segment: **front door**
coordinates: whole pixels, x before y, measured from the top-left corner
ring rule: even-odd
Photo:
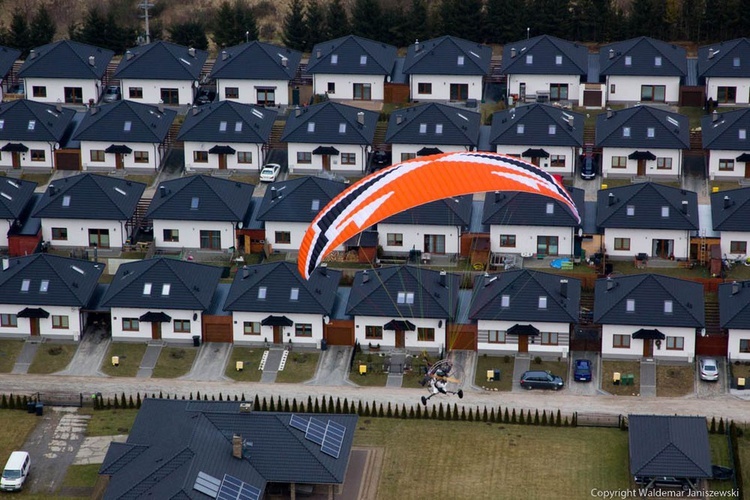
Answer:
[[[468,84],[450,84],[450,89],[449,89],[451,101],[464,101],[468,99]]]
[[[653,340],[651,339],[643,339],[643,357],[646,358],[651,358],[653,355]]]
[[[519,83],[519,92],[518,99],[521,103],[525,101],[526,93],[526,83]]]
[[[30,325],[30,335],[33,337],[37,337],[40,335],[39,318],[31,318],[29,319]]]
[[[120,152],[115,154],[115,159],[116,169],[123,169],[124,167],[123,156]]]
[[[401,330],[396,330],[395,333],[395,347],[398,348],[404,348],[405,346],[405,331]]]
[[[519,335],[518,338],[518,352],[521,353],[528,353],[528,336],[526,335]]]
[[[322,155],[322,167],[324,171],[330,171],[330,156],[328,155]]]
[[[750,160],[746,162],[745,163],[745,170],[744,177],[747,178],[745,179],[750,178]]]
[[[273,329],[273,340],[274,344],[280,344],[283,342],[282,333],[282,327],[274,324]]]
[[[19,169],[21,168],[20,159],[20,153],[18,152],[12,152],[12,165],[13,169]]]
[[[152,340],[160,340],[161,338],[161,323],[157,321],[153,321],[152,324],[151,330],[152,336]]]
[[[637,175],[640,176],[645,176],[646,172],[646,160],[644,159],[641,159],[637,160]]]
[[[660,239],[655,239],[653,245],[653,256],[665,259],[672,257],[673,252],[674,240]]]
[[[538,167],[540,166],[540,158],[538,157],[532,157],[530,160],[530,162],[534,165]]]
[[[543,255],[553,256],[557,256],[559,251],[558,240],[558,236],[537,236],[537,253]]]
[[[227,168],[227,155],[225,154],[219,154],[218,157],[218,169],[223,170]]]

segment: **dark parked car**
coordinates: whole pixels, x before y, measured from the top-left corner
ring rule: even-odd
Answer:
[[[574,361],[574,380],[581,382],[590,382],[592,379],[592,371],[591,362],[586,359],[579,359]]]
[[[389,152],[378,150],[373,153],[371,168],[372,171],[376,171],[387,166],[391,165],[391,155]]]
[[[195,100],[195,105],[202,105],[210,103],[214,101],[216,97],[216,92],[210,89],[206,88],[201,88],[198,93]]]
[[[521,376],[520,383],[521,387],[530,390],[535,388],[544,389],[551,389],[558,390],[564,386],[564,382],[562,378],[553,374],[548,371],[533,370],[531,371],[527,371]]]
[[[587,180],[591,180],[595,178],[597,174],[598,168],[598,160],[591,149],[587,148],[585,152],[581,157],[581,171],[580,171],[582,179]]]

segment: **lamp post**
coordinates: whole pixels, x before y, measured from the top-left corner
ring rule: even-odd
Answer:
[[[246,31],[246,43],[249,43],[249,31]]]
[[[530,37],[530,27],[527,27],[527,39],[531,38]]]

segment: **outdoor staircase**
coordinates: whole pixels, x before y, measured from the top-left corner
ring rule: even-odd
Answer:
[[[286,121],[276,120],[273,125],[272,128],[268,143],[269,149],[273,150],[275,149],[280,150],[285,149],[285,143],[281,141],[281,137],[283,133],[286,123]]]
[[[593,147],[595,143],[595,124],[585,125],[584,127],[583,142],[585,146],[589,146]]]
[[[111,85],[119,85],[120,83],[119,79],[115,79],[112,77],[116,70],[120,62],[120,58],[114,58],[109,62],[103,78],[102,84],[104,88]]]
[[[579,318],[579,323],[584,324],[589,324],[593,322],[594,300],[594,291],[581,291],[580,307]]]
[[[501,56],[492,56],[490,64],[490,70],[489,74],[485,78],[485,83],[502,83],[506,81],[506,76],[502,72],[502,60]]]
[[[375,151],[379,150],[384,151],[391,151],[391,144],[386,144],[385,139],[387,130],[388,122],[377,122],[375,132],[373,140],[373,150]]]
[[[171,123],[168,133],[165,139],[164,144],[165,151],[169,151],[173,148],[180,149],[184,148],[184,141],[178,141],[176,138],[179,133],[181,127],[181,123]]]
[[[707,294],[704,303],[706,334],[710,336],[713,335],[721,335],[722,333],[720,326],[719,305],[715,294]]]
[[[697,156],[705,154],[703,147],[702,140],[702,130],[690,130],[690,149],[684,153]]]

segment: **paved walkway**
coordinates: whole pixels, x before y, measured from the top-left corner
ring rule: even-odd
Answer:
[[[154,343],[149,343],[141,361],[136,377],[137,378],[149,378],[153,375],[153,370],[159,358],[161,351],[165,344],[158,342]]]
[[[74,460],[73,465],[80,465],[99,464],[103,463],[106,454],[111,442],[125,442],[128,436],[124,434],[122,435],[86,437],[81,443]]]
[[[95,327],[92,325],[86,329],[74,356],[66,369],[56,373],[60,375],[95,376],[104,376],[100,370],[101,367],[111,342],[111,338],[105,328],[99,326]]]
[[[656,397],[656,363],[652,360],[644,360],[646,359],[640,361],[640,395],[643,397]]]
[[[389,370],[386,383],[386,387],[401,388],[403,383],[403,369],[406,358],[404,352],[393,352],[390,356]]]
[[[352,346],[328,346],[327,350],[322,352],[315,376],[312,380],[306,383],[312,385],[323,385],[334,386],[347,385],[356,386],[349,380],[350,366],[350,362],[353,350]]]
[[[520,385],[520,380],[524,372],[528,371],[530,366],[530,355],[525,355],[517,354],[515,357],[512,386],[512,392],[526,392]]]
[[[272,348],[268,350],[268,354],[261,378],[261,383],[273,384],[275,382],[281,360],[285,351],[283,348]]]
[[[232,344],[228,343],[222,343],[208,342],[202,344],[189,373],[181,378],[189,380],[223,380],[225,377],[225,368],[232,350]]]
[[[36,339],[32,340],[27,340],[24,344],[11,372],[13,374],[26,374],[41,344],[40,340]]]

